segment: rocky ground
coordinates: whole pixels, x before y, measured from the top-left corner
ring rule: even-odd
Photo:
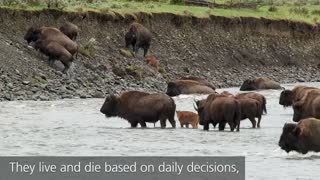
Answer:
[[[150,15],[138,15],[131,18],[114,16],[106,16],[94,14],[74,14],[58,12],[22,12],[1,9],[0,14],[0,101],[15,100],[54,100],[68,98],[103,98],[106,94],[117,93],[126,90],[141,90],[151,92],[164,92],[168,81],[187,75],[197,76],[206,78],[217,87],[239,86],[244,79],[265,76],[284,83],[320,81],[319,60],[320,55],[318,31],[314,32],[305,31],[310,29],[309,25],[299,25],[299,31],[290,29],[287,24],[279,26],[278,21],[276,28],[261,24],[254,26],[255,20],[249,26],[247,21],[240,21],[233,25],[225,19],[220,20],[216,17],[204,20],[191,18],[183,19],[173,15],[158,14]],[[57,61],[53,68],[48,66],[47,58],[37,52],[22,39],[27,28],[32,25],[48,25],[57,27],[65,21],[71,21],[80,27],[81,33],[77,42],[82,46],[82,53],[76,60],[70,78],[61,72],[63,65]],[[160,61],[161,67],[159,72],[145,63],[141,53],[134,58],[127,55],[121,49],[124,45],[123,36],[133,18],[136,18],[150,29],[153,34],[153,39],[150,53]]]

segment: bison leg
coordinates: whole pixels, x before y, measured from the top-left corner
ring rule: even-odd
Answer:
[[[146,128],[147,127],[145,121],[141,120],[140,119],[139,123],[142,128]]]
[[[185,127],[184,126],[184,124],[182,123],[180,123],[181,128]]]
[[[203,130],[204,130],[208,131],[209,129],[209,124],[210,123],[206,122],[204,124]]]
[[[48,62],[49,60],[49,66],[52,67],[54,63],[55,59],[54,58],[50,56]]]
[[[145,45],[143,49],[144,49],[144,57],[147,55],[149,47],[151,46],[149,45]]]
[[[189,124],[187,122],[186,127],[187,128],[189,128]]]
[[[249,120],[250,120],[252,124],[252,128],[256,128],[256,121],[254,117],[250,117]]]
[[[224,131],[226,124],[226,122],[220,122],[219,125],[219,131]],[[230,126],[230,128],[231,128],[231,127]]]
[[[261,116],[258,117],[258,122],[257,127],[260,128]]]
[[[131,126],[131,128],[136,128],[138,124],[138,121],[132,121],[134,122],[130,122]]]
[[[163,129],[166,128],[166,119],[160,119],[161,128]]]
[[[172,128],[176,128],[176,121],[174,119],[174,115],[171,117],[169,117],[169,121],[172,127]]]

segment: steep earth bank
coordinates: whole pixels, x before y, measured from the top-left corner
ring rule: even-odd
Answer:
[[[0,9],[0,101],[7,100],[51,100],[65,98],[79,98],[102,97],[106,94],[135,89],[149,91],[165,91],[167,81],[188,75],[205,77],[217,87],[239,86],[244,79],[261,76],[265,76],[284,83],[303,81],[320,81],[319,60],[320,56],[319,27],[303,23],[283,20],[275,20],[251,18],[229,18],[212,16],[208,18],[200,18],[188,16],[182,16],[166,13],[153,14],[141,13],[124,15],[112,13],[108,14],[100,14],[93,12],[80,13],[64,12],[53,10],[45,10],[36,12]],[[66,21],[72,22],[80,27],[81,33],[78,42],[83,48],[91,40],[95,39],[95,47],[90,50],[95,57],[91,58],[81,55],[76,59],[72,79],[61,73],[62,64],[57,63],[55,68],[49,67],[46,58],[27,45],[23,38],[27,28],[33,25],[58,26]],[[135,58],[122,56],[119,51],[124,45],[124,35],[130,23],[136,20],[140,22],[150,29],[154,35],[150,51],[160,62],[162,67],[159,72],[145,63],[141,53]]]

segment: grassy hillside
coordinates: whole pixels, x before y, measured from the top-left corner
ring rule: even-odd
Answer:
[[[40,10],[47,7],[61,9],[67,11],[95,11],[103,13],[117,12],[122,13],[132,13],[141,11],[146,12],[170,12],[178,14],[182,14],[200,16],[214,15],[232,17],[246,16],[253,17],[263,17],[273,19],[287,19],[306,22],[314,24],[320,22],[320,0],[243,0],[209,0],[213,3],[226,5],[224,8],[196,6],[188,6],[183,3],[183,0],[137,0],[133,1],[127,0],[0,0],[0,6],[5,7],[35,10]],[[247,7],[246,4],[253,4],[257,7]]]

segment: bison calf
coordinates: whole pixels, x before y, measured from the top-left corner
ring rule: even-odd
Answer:
[[[196,113],[188,111],[176,111],[178,119],[182,128],[185,126],[188,128],[189,128],[189,124],[191,124],[192,128],[198,128],[199,118],[198,120],[198,115]]]
[[[320,120],[313,118],[307,118],[309,119],[305,119],[301,120],[298,124],[289,123],[289,124],[286,123],[283,128],[283,131],[280,138],[279,142],[279,146],[288,153],[288,152],[292,151],[296,151],[305,154],[310,151],[320,152]]]
[[[147,63],[148,64],[149,64],[154,67],[155,67],[157,71],[159,70],[159,66],[160,64],[158,60],[153,56],[149,55],[148,54],[145,58],[145,60]]]

